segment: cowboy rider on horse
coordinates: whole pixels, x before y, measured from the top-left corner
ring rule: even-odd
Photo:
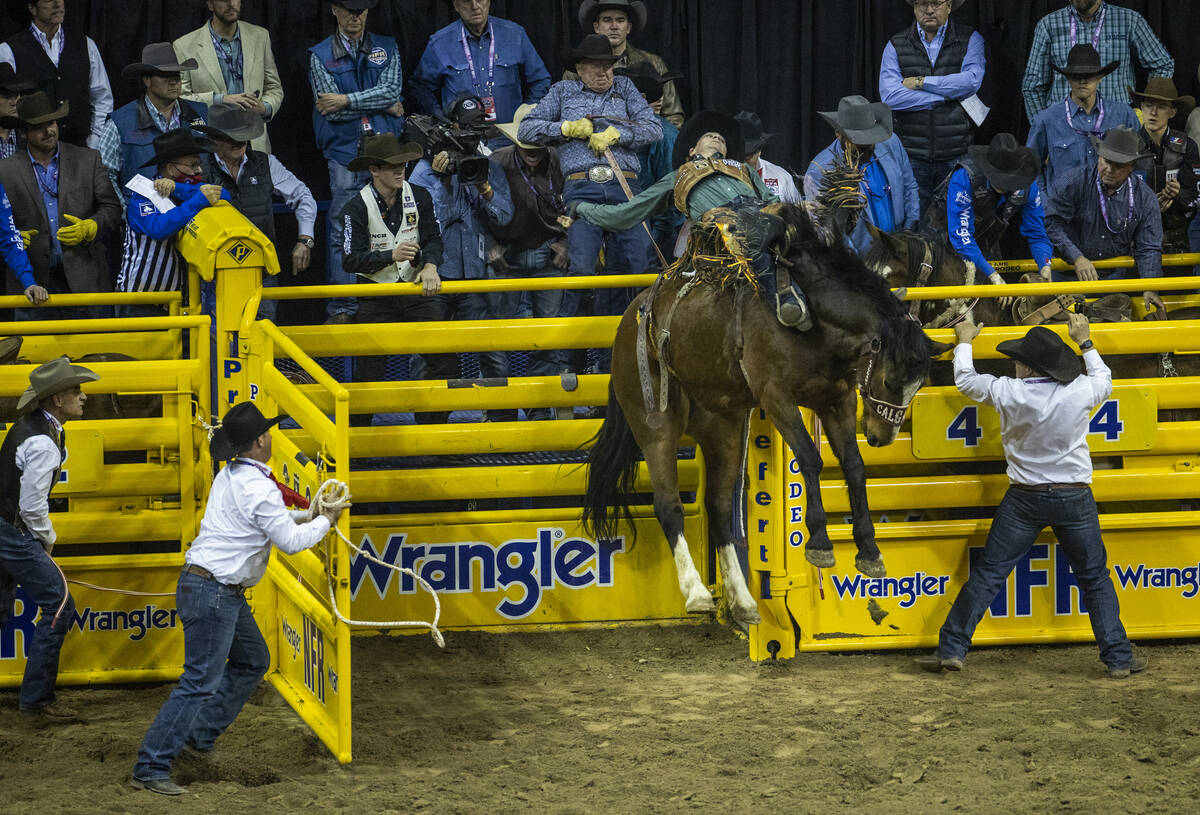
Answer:
[[[698,222],[711,210],[718,208],[760,208],[779,201],[753,170],[743,163],[744,141],[739,122],[731,116],[715,111],[705,111],[692,116],[683,126],[676,141],[673,159],[674,170],[624,204],[606,205],[584,202],[577,203],[572,214],[606,230],[622,230],[635,227],[641,222],[674,206],[694,222]],[[755,277],[768,296],[775,300],[777,317],[783,325],[803,331],[811,328],[812,320],[806,300],[784,269],[777,272],[769,246],[769,234],[759,235],[747,253]]]

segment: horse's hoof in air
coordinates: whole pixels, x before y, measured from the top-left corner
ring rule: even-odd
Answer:
[[[806,560],[811,564],[819,568],[829,569],[835,567],[835,558],[832,549],[815,549],[806,547],[805,552]]]
[[[856,558],[855,564],[857,569],[863,574],[869,577],[876,578],[881,578],[886,577],[886,569],[881,558],[870,560],[860,558]]]
[[[691,614],[698,614],[715,612],[716,607],[711,594],[706,590],[694,592],[688,599],[686,605],[686,611]]]

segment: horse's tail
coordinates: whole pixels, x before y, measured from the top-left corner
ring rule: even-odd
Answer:
[[[589,452],[587,462],[587,483],[582,516],[583,528],[597,539],[615,539],[618,533],[618,523],[623,519],[632,526],[632,515],[629,504],[629,497],[633,492],[640,450],[610,382],[606,416]]]

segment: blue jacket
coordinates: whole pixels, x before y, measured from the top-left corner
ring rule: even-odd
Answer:
[[[127,209],[128,224],[131,230],[144,234],[155,240],[165,240],[174,236],[203,209],[209,206],[208,200],[200,191],[200,184],[177,182],[170,199],[178,205],[164,213],[160,213],[148,199],[141,195],[131,191]],[[222,188],[221,200],[231,201],[228,191]]]
[[[142,166],[154,157],[155,152],[153,142],[156,137],[162,134],[145,109],[145,97],[141,96],[111,113],[110,117],[116,125],[121,137],[120,155],[121,165],[119,180],[121,188],[135,175],[140,174],[150,178],[155,178],[156,168]],[[191,127],[198,138],[206,138],[202,132],[194,131],[196,127],[207,124],[207,105],[182,99],[178,100],[181,127]]]
[[[32,286],[37,284],[19,232],[15,224],[10,201],[4,188],[0,184],[0,254],[18,281],[22,292]],[[4,287],[0,287],[1,293]]]
[[[394,39],[376,34],[365,34],[363,48],[354,56],[348,55],[335,34],[309,49],[336,82],[339,92],[349,94],[371,89],[379,83],[381,77],[393,60],[399,60],[398,50]],[[327,158],[346,165],[357,155],[362,129],[361,114],[334,122],[319,113],[314,105],[312,114],[317,146]],[[404,119],[381,110],[366,114],[375,134],[390,133],[400,134],[403,130]]]
[[[523,103],[535,104],[544,96],[551,84],[551,77],[523,27],[509,20],[490,16],[488,21],[495,43],[494,88],[487,94],[489,41],[487,28],[478,40],[473,39],[459,20],[432,34],[411,81],[412,95],[417,107],[431,114],[440,114],[460,94],[466,92],[481,96],[493,95],[496,109],[496,122],[510,123],[516,110]],[[471,51],[478,85],[474,82],[463,48],[464,35]]]
[[[986,278],[995,273],[975,239],[975,217],[972,185],[967,170],[960,166],[951,175],[947,190],[947,219],[950,243],[959,255],[975,264],[980,273],[977,277]],[[1020,232],[1026,237],[1033,257],[1040,269],[1049,264],[1053,254],[1053,248],[1045,230],[1043,205],[1036,180],[1029,186],[1026,204],[1021,205],[1020,218]],[[1009,196],[1001,196],[996,203],[998,209]]]
[[[492,200],[488,201],[481,196],[474,185],[461,185],[455,176],[444,178],[433,173],[429,160],[423,158],[417,165],[409,179],[411,184],[427,189],[433,200],[435,214],[442,233],[443,258],[437,272],[443,279],[485,279],[487,275],[486,252],[486,227],[492,223],[502,226],[509,225],[513,216],[513,206],[507,177],[503,169],[497,162],[489,160],[489,183],[493,190]]]
[[[888,188],[896,229],[916,229],[920,216],[918,189],[908,156],[898,137],[894,135],[875,146],[874,156],[888,181]],[[805,198],[815,201],[825,172],[835,161],[843,157],[844,152],[839,140],[835,140],[832,144],[813,159],[805,175]],[[874,225],[869,207],[865,207],[852,233],[846,238],[851,247],[861,255],[865,255],[873,242],[866,223]]]

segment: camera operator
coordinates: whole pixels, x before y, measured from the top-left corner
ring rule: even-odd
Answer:
[[[480,157],[476,154],[466,155],[426,133],[425,157],[419,162],[410,179],[413,185],[424,187],[432,197],[436,216],[442,232],[443,257],[439,272],[444,280],[475,280],[496,278],[486,261],[487,230],[490,225],[508,225],[514,216],[509,187],[503,168],[486,158],[486,174],[470,160]],[[503,302],[496,293],[442,294],[438,295],[446,319],[475,320],[504,317]],[[446,112],[455,133],[476,134],[456,141],[476,151],[486,126],[483,107],[478,96],[460,95]],[[508,373],[507,352],[479,352],[481,374],[485,377],[506,377]],[[489,413],[491,420],[513,421],[517,418],[515,409]]]

